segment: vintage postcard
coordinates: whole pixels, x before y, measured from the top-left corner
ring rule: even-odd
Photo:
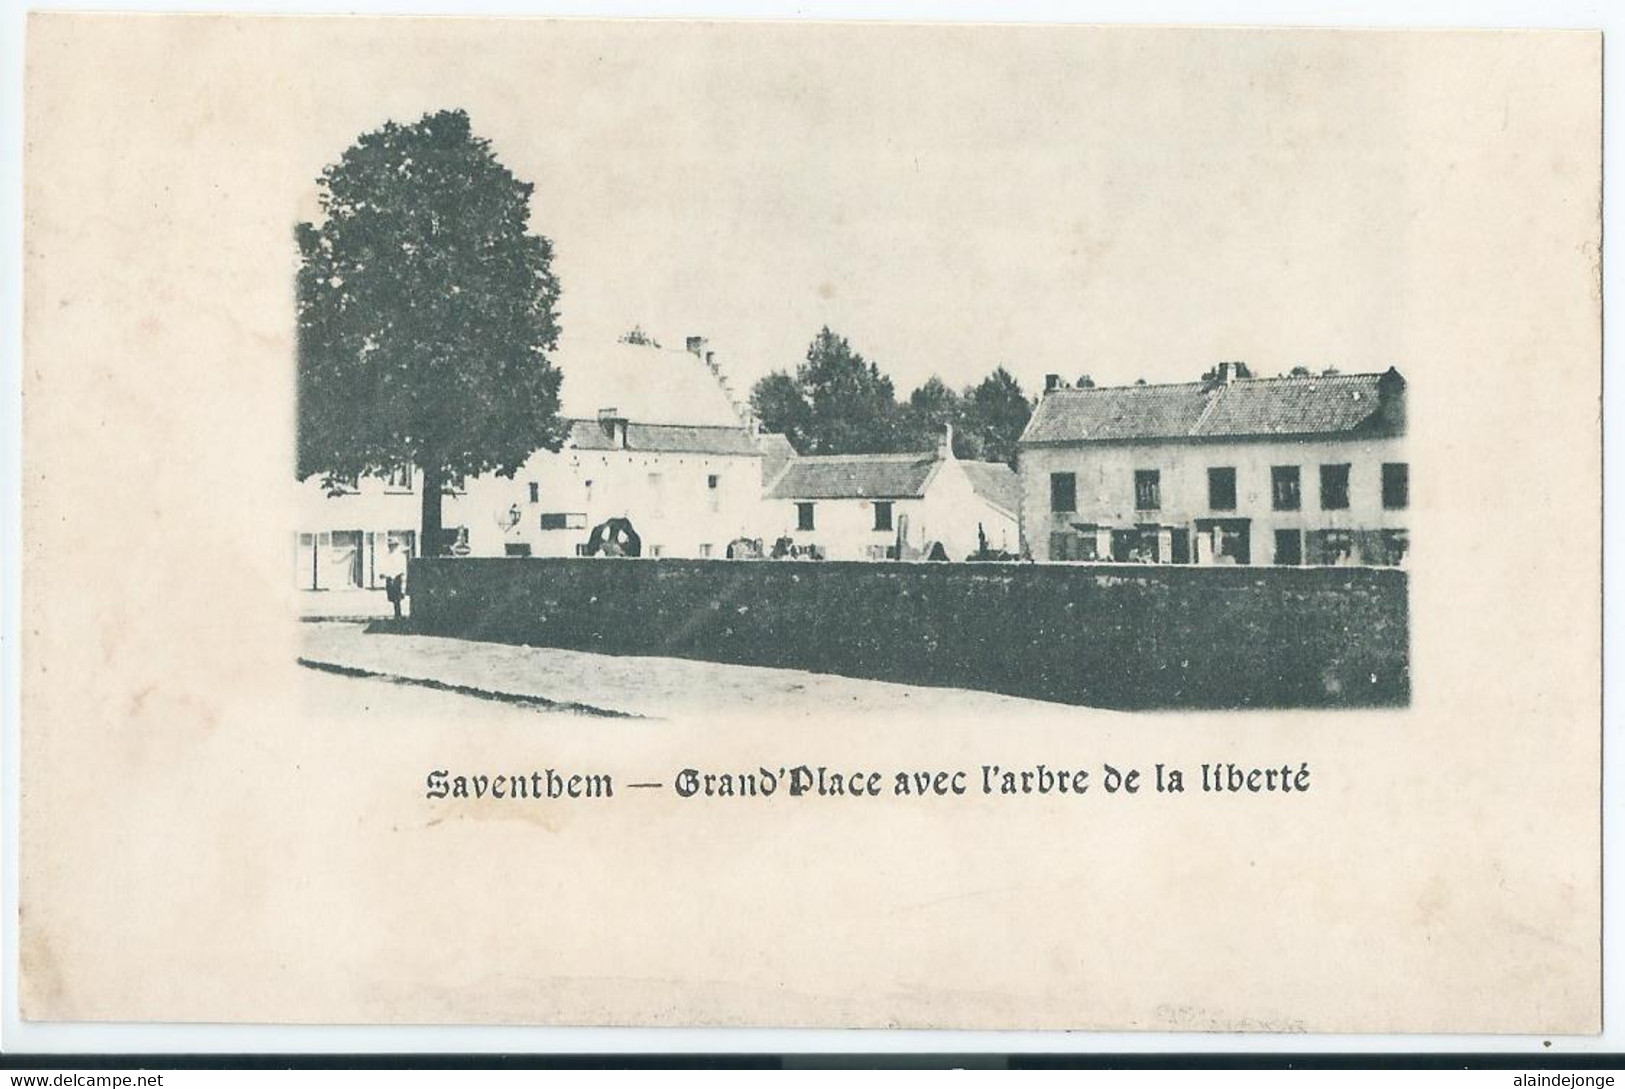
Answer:
[[[1595,1033],[1601,1022],[1601,35],[1589,33],[51,14],[30,19],[26,48],[21,1007],[31,1021],[1120,1029],[1173,1031]]]

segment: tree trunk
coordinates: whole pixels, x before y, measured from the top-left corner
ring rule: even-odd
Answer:
[[[445,553],[445,541],[442,529],[442,507],[444,476],[443,468],[438,465],[426,465],[423,470],[423,485],[421,515],[420,555],[427,557],[439,556]]]

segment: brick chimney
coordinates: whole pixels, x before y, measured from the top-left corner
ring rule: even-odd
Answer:
[[[1389,434],[1403,435],[1406,430],[1406,381],[1396,367],[1391,366],[1378,380],[1378,418],[1384,431]]]
[[[1051,392],[1064,387],[1060,374],[1050,373],[1045,375],[1044,392]]]
[[[614,406],[599,409],[598,416],[599,423],[605,434],[613,443],[616,449],[627,449],[627,433],[628,421]]]

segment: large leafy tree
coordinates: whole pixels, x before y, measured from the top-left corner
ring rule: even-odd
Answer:
[[[815,336],[793,377],[781,370],[768,375],[753,387],[751,403],[767,428],[784,432],[801,453],[812,454],[888,452],[897,449],[900,435],[899,411],[893,382],[873,363],[852,349],[847,340],[825,327]]]
[[[1017,443],[1032,414],[1033,403],[1022,390],[1014,376],[1001,365],[978,384],[967,389],[963,397],[963,424],[969,444],[973,446],[972,456],[985,460],[1003,462],[1014,465],[1017,453]]]
[[[547,358],[556,345],[559,285],[551,270],[552,243],[528,230],[531,183],[520,181],[496,160],[488,141],[473,134],[468,116],[460,110],[433,113],[410,125],[391,123],[362,136],[318,180],[322,221],[298,225],[298,476],[339,479],[417,466],[423,472],[421,537],[425,554],[443,552],[442,491],[450,479],[490,472],[511,476],[538,448],[558,449],[564,432],[557,415],[560,377]]]
[[[962,423],[963,411],[959,394],[939,377],[934,375],[911,393],[908,400],[902,407],[902,420],[903,446],[912,450],[929,450],[939,442],[946,426],[951,425],[955,428],[954,446],[956,455],[964,456],[968,449]]]
[[[783,434],[796,451],[807,451],[812,422],[812,409],[795,377],[783,369],[767,374],[753,386],[750,396],[751,408],[767,430]]]

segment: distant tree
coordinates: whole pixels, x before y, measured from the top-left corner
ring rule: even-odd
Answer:
[[[1075,388],[1084,389],[1095,388],[1096,384],[1091,375],[1087,374],[1083,374],[1077,380]]]
[[[846,339],[834,333],[826,325],[815,337],[795,378],[810,409],[806,452],[816,454],[888,452],[897,449],[899,413],[893,383],[874,364],[852,349]]]
[[[1312,371],[1308,366],[1300,364],[1292,367],[1286,376],[1295,377],[1303,377],[1312,376]]]
[[[421,539],[425,555],[443,552],[441,493],[449,479],[495,471],[510,476],[539,448],[557,449],[565,433],[557,415],[560,376],[546,358],[558,339],[558,291],[549,239],[528,232],[530,183],[519,180],[496,160],[488,141],[473,134],[466,112],[435,112],[408,126],[392,122],[359,138],[318,180],[322,222],[298,224],[298,478],[321,474],[330,480],[416,466],[423,471]]]
[[[1033,403],[1022,390],[1014,376],[1001,365],[978,384],[968,388],[963,395],[963,422],[973,457],[1014,465],[1017,453],[1017,443],[1032,414]]]
[[[812,409],[795,377],[780,369],[769,374],[755,383],[750,395],[750,405],[766,430],[784,434],[793,448],[800,452],[808,452],[808,441],[812,424]]]
[[[965,457],[966,440],[961,419],[963,409],[959,395],[938,376],[933,376],[911,393],[907,403],[902,406],[899,446],[910,450],[926,450],[934,448],[949,424],[955,427],[955,453]]]
[[[1140,377],[1135,380],[1134,385],[1137,386],[1144,386],[1148,384],[1146,379]]]
[[[658,348],[662,346],[659,341],[653,338],[642,329],[640,325],[635,324],[632,329],[618,338],[619,342],[630,345],[647,346]]]
[[[1328,367],[1322,371],[1322,376],[1336,376],[1342,373],[1337,367]]]

